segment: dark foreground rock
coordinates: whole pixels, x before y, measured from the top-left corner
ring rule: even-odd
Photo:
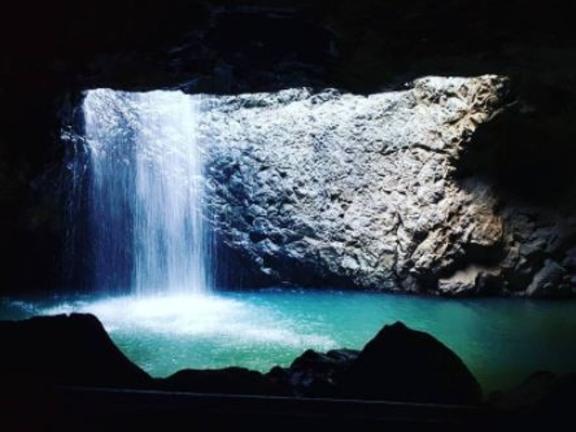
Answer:
[[[561,418],[572,417],[573,423],[573,410],[576,403],[576,373],[559,375],[546,371],[539,371],[531,375],[518,386],[507,391],[497,392],[491,395],[489,403],[498,409],[516,412],[535,417],[548,418]]]
[[[455,404],[479,404],[483,395],[477,381],[459,357],[431,335],[410,329],[400,322],[386,326],[360,351],[342,349],[319,353],[308,349],[287,368],[276,367],[266,374],[237,367],[214,370],[183,370],[165,379],[152,379],[123,355],[111,340],[97,318],[91,315],[73,314],[69,316],[40,317],[18,322],[0,322],[0,342],[2,349],[0,360],[0,379],[2,383],[23,380],[42,383],[110,387],[145,388],[161,390],[232,394],[251,394],[425,402]]]
[[[364,348],[341,381],[341,396],[363,399],[396,400],[401,401],[470,404],[481,403],[482,393],[480,385],[461,359],[452,351],[428,333],[411,330],[399,321],[393,325],[385,326]]]
[[[99,321],[95,316],[86,314],[73,314],[48,317],[36,317],[28,320],[11,322],[0,320],[0,385],[25,379],[28,383],[80,385],[136,388],[150,386],[152,380],[146,373],[128,359],[114,344]]]
[[[197,139],[207,147],[205,176],[209,185],[205,200],[213,216],[212,223],[221,240],[247,262],[246,266],[277,283],[284,281],[312,286],[335,285],[390,291],[433,292],[449,295],[461,295],[476,290],[478,278],[484,278],[496,272],[481,257],[500,255],[504,232],[503,221],[495,209],[497,199],[485,183],[462,183],[454,174],[478,127],[491,120],[506,102],[509,84],[505,77],[485,75],[474,78],[427,77],[415,80],[408,89],[373,94],[367,97],[331,90],[316,92],[304,89],[236,96],[205,98]],[[110,109],[108,96],[93,97],[98,102],[91,102],[104,118]],[[463,263],[475,265],[465,269]]]
[[[156,381],[162,389],[214,393],[255,394],[266,394],[313,397],[361,399],[458,404],[479,404],[482,399],[481,387],[463,362],[455,353],[429,334],[412,330],[398,322],[384,327],[361,351],[345,349],[333,350],[323,353],[307,350],[287,368],[277,366],[265,375],[242,368],[228,368],[217,370],[187,370],[181,371],[166,379]]]
[[[182,370],[165,379],[160,379],[156,381],[158,388],[169,390],[183,390],[204,393],[241,394],[285,394],[287,392],[269,380],[266,376],[259,372],[237,367],[230,367],[228,368],[208,370],[194,370],[190,369]]]
[[[2,127],[0,131],[0,228],[5,265],[0,275],[0,290],[44,289],[80,285],[85,268],[72,269],[60,256],[68,227],[63,210],[65,198],[54,192],[79,186],[73,175],[69,187],[58,187],[70,143],[61,141],[61,127],[81,120],[82,91],[95,87],[129,90],[182,89],[189,93],[237,95],[299,88],[340,89],[351,110],[329,101],[341,96],[321,91],[292,104],[277,99],[266,107],[258,94],[235,99],[244,107],[222,121],[222,138],[211,130],[207,137],[223,141],[225,158],[215,159],[213,181],[223,196],[218,208],[227,244],[262,277],[273,276],[288,282],[385,288],[383,280],[397,280],[392,289],[450,295],[502,294],[540,296],[571,296],[576,294],[576,235],[573,157],[576,128],[574,3],[562,0],[539,2],[484,0],[470,5],[471,1],[394,0],[380,1],[196,0],[113,4],[55,0],[30,9],[28,2],[12,2],[0,31],[4,45],[0,81]],[[481,76],[487,74],[509,78],[505,96],[495,85],[473,79],[465,86],[431,86],[425,76]],[[371,112],[364,109],[371,102],[351,95],[384,93],[388,90],[402,90],[386,96],[399,102],[376,104]],[[248,135],[255,148],[242,148],[234,138],[237,130]],[[229,126],[255,116],[249,131]],[[303,125],[299,133],[283,128],[291,123]],[[418,80],[409,89],[403,85]]]
[[[296,396],[328,397],[332,397],[338,394],[339,385],[343,373],[348,370],[357,358],[360,352],[356,350],[344,349],[332,350],[325,353],[320,353],[313,350],[307,350],[300,357],[296,358],[288,368],[275,367],[267,374],[267,378],[281,387],[288,389]]]

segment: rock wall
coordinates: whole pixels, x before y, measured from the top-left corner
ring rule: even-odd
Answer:
[[[331,90],[315,93],[304,89],[226,97],[206,97],[203,101],[201,139],[209,154],[207,171],[210,187],[210,204],[216,230],[222,240],[272,281],[456,295],[516,291],[528,294],[570,293],[570,286],[561,285],[568,270],[552,259],[552,246],[545,243],[567,238],[554,226],[536,228],[516,206],[500,208],[502,200],[496,188],[478,176],[462,176],[460,165],[468,160],[467,152],[476,146],[475,133],[479,125],[486,124],[507,109],[509,81],[493,75],[474,78],[448,78],[430,77],[417,80],[408,89],[363,97]],[[563,218],[566,230],[576,227],[573,219]]]
[[[438,228],[406,218],[398,229],[401,248],[389,243],[381,258],[354,252],[343,266],[339,259],[313,257],[321,249],[296,242],[303,268],[299,270],[288,255],[256,251],[258,233],[250,241],[228,238],[228,244],[245,243],[246,259],[275,278],[291,269],[290,279],[313,283],[379,285],[386,272],[403,282],[396,289],[456,293],[489,292],[567,294],[574,290],[575,259],[573,227],[575,177],[571,164],[576,131],[576,55],[573,19],[575,3],[562,0],[539,2],[483,0],[472,5],[467,0],[386,0],[329,1],[277,0],[144,1],[110,5],[105,0],[88,4],[70,0],[56,0],[30,8],[28,3],[12,4],[0,29],[3,57],[0,67],[0,228],[3,265],[0,274],[0,291],[61,289],[65,265],[60,259],[66,228],[56,187],[64,152],[59,133],[85,89],[104,87],[127,90],[182,89],[190,93],[239,94],[302,87],[337,88],[357,94],[373,94],[401,88],[402,84],[423,76],[479,76],[486,73],[510,77],[510,97],[505,110],[483,113],[493,118],[477,127],[457,160],[450,157],[448,165],[456,170],[444,183],[450,196],[461,194],[460,203],[477,207],[453,212],[449,223],[470,226],[471,215],[495,214],[490,227],[503,226],[503,233],[494,245],[449,239]],[[320,238],[323,246],[344,244],[327,233]],[[409,199],[396,198],[392,201],[407,211]],[[425,148],[397,152],[425,155]],[[397,257],[398,265],[375,265]],[[318,262],[340,262],[332,267],[318,266]],[[322,252],[340,257],[339,248]],[[237,227],[238,232],[250,233],[251,229]],[[353,269],[372,266],[373,271]],[[285,249],[285,241],[273,243]]]

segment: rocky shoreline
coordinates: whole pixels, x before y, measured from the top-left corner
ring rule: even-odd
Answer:
[[[44,391],[53,386],[80,386],[204,393],[340,399],[377,400],[457,405],[488,406],[496,410],[519,412],[563,413],[573,397],[576,374],[560,376],[547,372],[536,373],[515,389],[497,392],[484,397],[479,383],[457,355],[431,335],[410,329],[400,322],[386,326],[361,350],[338,349],[323,353],[307,350],[288,367],[275,366],[266,374],[238,367],[210,370],[182,370],[166,378],[153,378],[127,359],[111,340],[97,318],[92,315],[73,314],[48,317],[37,317],[22,321],[0,321],[0,341],[4,352],[0,359],[0,381],[4,397],[23,386],[33,392]]]
[[[251,272],[252,279],[273,283],[286,282],[314,286],[334,285],[351,288],[457,296],[484,295],[516,295],[538,297],[558,297],[575,295],[576,250],[570,241],[576,233],[576,218],[569,210],[575,203],[567,198],[563,210],[552,213],[541,207],[527,205],[508,199],[491,178],[482,175],[483,164],[498,164],[496,156],[489,153],[500,143],[493,126],[513,108],[508,78],[488,75],[471,78],[426,77],[413,82],[408,89],[362,96],[330,90],[316,93],[303,89],[225,97],[204,97],[199,141],[207,148],[208,201],[211,212],[210,216],[218,237]],[[478,154],[492,159],[484,162]]]

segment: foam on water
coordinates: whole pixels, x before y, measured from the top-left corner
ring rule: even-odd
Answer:
[[[272,344],[279,346],[306,348],[328,349],[336,346],[336,342],[327,335],[302,333],[297,323],[272,308],[242,301],[213,295],[163,295],[158,296],[136,297],[131,296],[113,297],[98,300],[66,302],[53,306],[36,310],[38,314],[49,315],[77,312],[94,314],[100,319],[107,330],[112,333],[120,331],[148,332],[176,338],[188,337],[191,343],[195,340],[205,338],[214,340],[216,344],[226,339],[235,344]]]

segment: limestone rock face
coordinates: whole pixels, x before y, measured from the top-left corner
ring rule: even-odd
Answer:
[[[263,274],[280,281],[407,291],[437,290],[451,294],[466,293],[477,289],[479,281],[492,274],[492,269],[475,266],[461,282],[454,281],[455,272],[500,248],[504,237],[503,219],[495,210],[496,199],[490,188],[478,181],[459,181],[455,175],[460,158],[478,125],[489,120],[501,108],[506,92],[506,79],[495,76],[482,76],[475,78],[422,78],[405,90],[375,94],[367,97],[330,90],[314,93],[305,89],[204,99],[200,137],[209,152],[207,172],[210,189],[210,205],[216,230],[227,245],[238,251]]]

